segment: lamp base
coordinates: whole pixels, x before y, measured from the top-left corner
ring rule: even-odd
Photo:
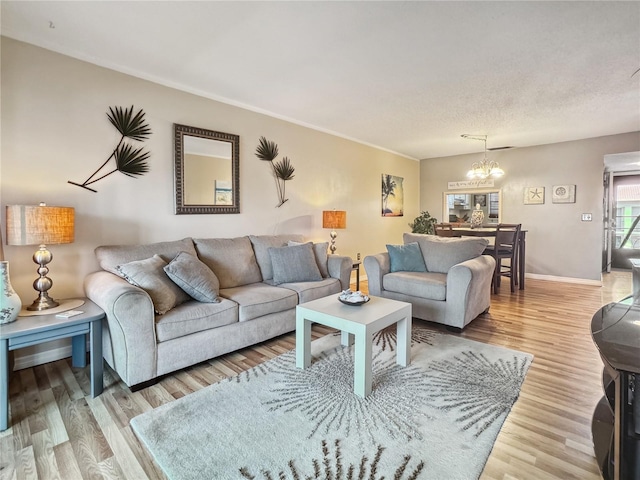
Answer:
[[[40,277],[35,280],[33,284],[33,287],[39,294],[38,298],[25,310],[32,311],[39,311],[53,308],[59,305],[59,303],[51,298],[47,293],[51,288],[53,284],[52,280],[46,276],[49,271],[48,267],[46,265],[51,262],[53,256],[43,243],[39,249],[33,254],[33,262],[39,265],[38,272]]]
[[[41,292],[40,295],[30,306],[26,307],[26,310],[31,311],[40,311],[45,310],[56,307],[60,305],[60,303],[51,298],[46,292]]]
[[[337,232],[334,231],[336,230],[332,230],[330,233],[331,242],[330,243],[330,250],[331,254],[335,254],[337,248],[336,244]]]

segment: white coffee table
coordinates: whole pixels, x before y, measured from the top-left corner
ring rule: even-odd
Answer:
[[[397,322],[397,365],[406,366],[410,364],[412,309],[409,303],[373,296],[368,303],[361,306],[351,306],[340,303],[337,294],[301,304],[296,307],[296,367],[304,369],[311,365],[311,326],[314,322],[341,330],[342,334],[341,341],[342,345],[352,345],[355,336],[354,392],[364,398],[372,392],[372,338],[375,333]]]

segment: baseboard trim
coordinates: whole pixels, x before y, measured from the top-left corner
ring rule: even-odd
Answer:
[[[32,354],[21,356],[15,356],[14,371],[25,369],[66,358],[71,357],[72,355],[72,349],[71,345],[68,345]],[[19,351],[14,352],[18,353]]]
[[[529,278],[538,280],[549,281],[578,284],[596,286],[602,286],[602,280],[594,280],[571,277],[564,277],[548,275],[537,274],[531,273],[526,273],[524,278]]]

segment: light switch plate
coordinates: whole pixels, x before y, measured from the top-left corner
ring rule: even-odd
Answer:
[[[583,213],[582,216],[582,221],[592,221],[592,214],[590,213]]]

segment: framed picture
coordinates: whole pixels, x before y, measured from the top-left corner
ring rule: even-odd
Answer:
[[[526,187],[524,190],[524,204],[544,204],[545,198],[544,199],[545,193],[545,187]]]
[[[381,189],[382,216],[391,217],[403,216],[403,177],[400,177],[386,174],[382,174],[382,191]]]
[[[552,187],[552,203],[575,203],[575,199],[576,185],[557,185]]]
[[[215,190],[214,205],[233,205],[233,195],[231,181],[221,180],[215,180]]]
[[[479,204],[481,208],[482,207],[486,207],[486,194],[475,194],[473,200],[473,208],[474,206]]]

